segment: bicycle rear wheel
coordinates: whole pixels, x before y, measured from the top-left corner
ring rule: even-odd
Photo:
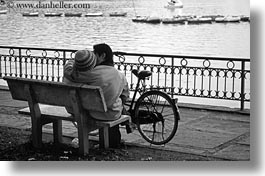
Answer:
[[[135,122],[137,126],[138,130],[143,138],[151,144],[160,145],[164,144],[170,141],[174,136],[177,130],[178,126],[178,121],[180,117],[178,109],[174,102],[166,93],[159,91],[154,90],[146,92],[140,96],[136,103],[135,108]]]

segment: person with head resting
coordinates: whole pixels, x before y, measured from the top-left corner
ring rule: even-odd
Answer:
[[[75,66],[77,70],[83,72],[81,71],[85,71],[92,70],[96,65],[96,59],[97,61],[96,57],[93,52],[92,52],[88,50],[80,50],[76,52],[75,59]]]
[[[75,54],[74,60],[70,60],[65,64],[64,69],[64,75],[65,75],[63,79],[65,83],[66,82],[69,83],[69,81],[76,82],[76,81],[74,80],[78,78],[78,74],[82,72],[86,72],[91,70],[96,66],[97,60],[97,59],[94,53],[88,50],[78,50]]]
[[[114,66],[113,58],[113,54],[111,48],[106,43],[94,45],[94,51],[92,52],[88,50],[80,50],[76,52],[74,60],[70,60],[65,64],[64,69],[64,82],[71,84],[72,82],[79,83],[84,83],[90,85],[99,86],[102,88],[107,107],[107,112],[103,113],[94,111],[90,112],[90,115],[94,118],[100,120],[114,120],[119,119],[121,115],[123,110],[123,104],[129,96],[129,89],[127,81],[125,75],[119,72]],[[121,137],[118,125],[110,130],[110,147],[116,147],[119,145]],[[68,112],[70,112],[69,108],[67,108]]]

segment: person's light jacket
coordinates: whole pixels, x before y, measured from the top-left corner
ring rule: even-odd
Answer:
[[[125,75],[121,73],[115,68],[111,66],[101,65],[96,66],[94,69],[82,72],[79,72],[74,69],[74,61],[70,60],[64,67],[64,82],[71,84],[71,82],[80,83],[84,83],[90,85],[99,86],[102,88],[107,107],[107,112],[104,113],[95,111],[91,111],[90,114],[93,118],[101,120],[115,120],[121,117],[122,109],[123,109],[122,100],[129,98],[129,89],[127,81]],[[70,108],[66,108],[68,112],[72,113]]]

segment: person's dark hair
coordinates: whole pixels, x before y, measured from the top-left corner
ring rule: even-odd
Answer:
[[[99,55],[100,57],[104,52],[106,56],[105,57],[105,61],[104,61],[99,65],[103,65],[114,66],[113,55],[112,48],[111,50],[110,46],[104,43],[100,43],[102,44],[97,44],[93,46],[94,52],[94,53]]]

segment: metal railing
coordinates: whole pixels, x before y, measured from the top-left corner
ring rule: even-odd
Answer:
[[[173,96],[184,96],[205,98],[240,101],[240,109],[243,110],[245,102],[250,102],[250,59],[240,58],[203,57],[193,56],[165,55],[133,53],[114,52],[115,67],[125,74],[130,85],[130,89],[134,90],[136,79],[131,73],[131,69],[149,70],[153,73],[147,84],[149,88],[161,88]],[[61,82],[63,77],[63,67],[68,59],[73,59],[76,50],[41,48],[15,47],[6,46],[0,46],[0,77],[8,76],[12,76]]]

